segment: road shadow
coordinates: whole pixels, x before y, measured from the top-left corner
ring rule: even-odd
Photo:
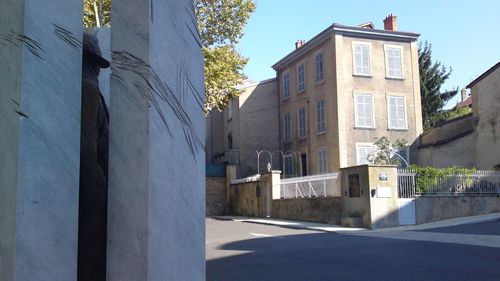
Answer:
[[[415,280],[500,280],[500,254],[498,249],[465,245],[368,237],[327,233],[314,233],[310,234],[279,236],[244,240],[226,244],[218,248],[219,250],[246,251],[242,254],[224,257],[207,261],[207,281],[241,280],[246,281],[285,280],[289,281],[300,280]]]

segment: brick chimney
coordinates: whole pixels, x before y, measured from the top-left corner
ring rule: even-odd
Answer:
[[[461,95],[462,101],[466,100],[469,96],[469,95],[466,88],[463,88],[461,91]]]
[[[302,47],[303,44],[305,44],[305,40],[297,40],[295,43],[295,48],[297,49],[301,47]]]
[[[386,17],[383,22],[384,22],[384,29],[387,30],[393,31],[397,31],[397,16],[394,16],[392,13]]]

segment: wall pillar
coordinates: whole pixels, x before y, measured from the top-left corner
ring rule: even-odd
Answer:
[[[0,129],[2,136],[0,140],[0,280],[11,281],[37,280],[46,281],[76,281],[80,135],[81,80],[81,52],[83,2],[79,0],[51,0],[43,1],[3,0],[0,4]]]
[[[364,227],[372,229],[399,226],[397,180],[397,166],[369,165],[361,165],[341,169],[341,193],[342,198],[341,205],[341,224],[346,226],[355,227]]]

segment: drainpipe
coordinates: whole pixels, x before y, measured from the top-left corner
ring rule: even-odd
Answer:
[[[311,152],[311,128],[312,124],[311,120],[310,103],[310,98],[307,98],[306,103],[307,101],[308,118],[307,122],[310,124],[306,124],[308,129],[308,158],[306,158],[307,170],[307,175],[310,176],[311,174],[311,161],[312,157]],[[307,164],[307,161],[309,161],[309,164]]]

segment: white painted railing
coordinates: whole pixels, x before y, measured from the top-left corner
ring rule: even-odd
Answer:
[[[284,199],[299,198],[329,197],[337,197],[341,195],[340,190],[340,186],[338,183],[338,173],[329,173],[331,174],[326,174],[311,176],[293,178],[285,179],[280,181],[280,197]]]
[[[408,169],[398,169],[397,173],[398,177],[397,176],[398,192],[398,198],[414,198],[415,196],[416,182],[416,172],[412,170]]]
[[[455,174],[438,176],[429,181],[429,183],[421,188],[423,190],[415,190],[417,185],[418,179],[417,174],[415,171],[408,169],[398,169],[398,193],[401,198],[412,198],[416,192],[417,193],[428,195],[440,195],[463,194],[500,194],[500,172],[487,170],[478,170],[468,174]]]

